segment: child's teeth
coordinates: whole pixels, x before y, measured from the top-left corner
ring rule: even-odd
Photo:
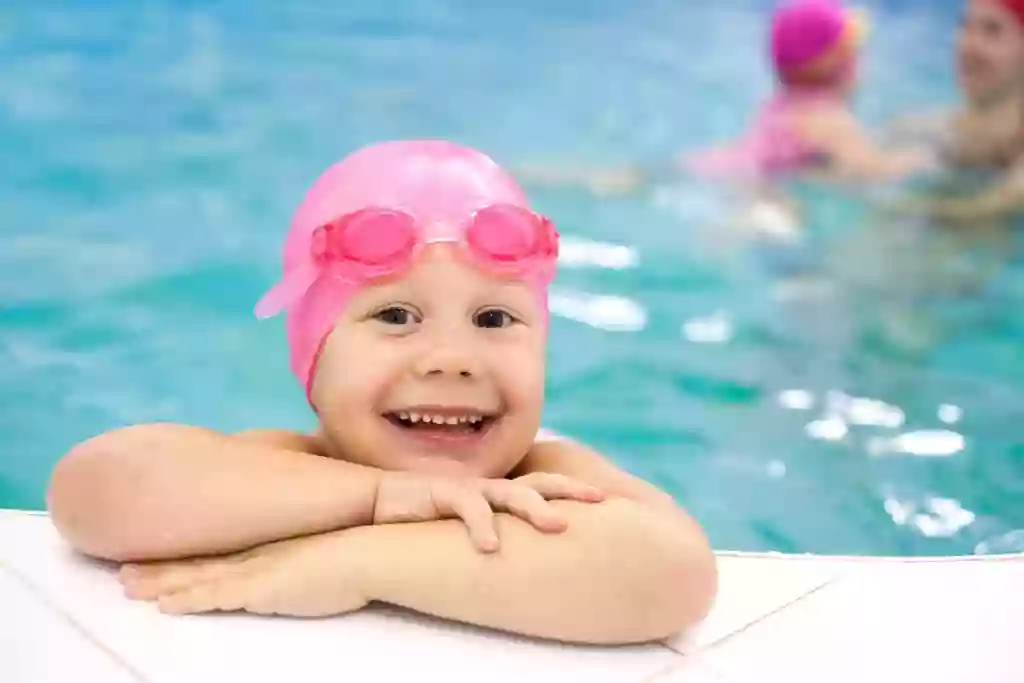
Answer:
[[[422,414],[417,412],[405,411],[400,411],[395,414],[401,420],[413,424],[419,423],[446,426],[471,425],[475,425],[483,422],[485,418],[480,415],[444,416],[440,415]]]

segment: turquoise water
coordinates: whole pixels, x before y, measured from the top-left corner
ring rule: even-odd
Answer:
[[[411,136],[448,137],[485,149],[503,163],[657,161],[670,152],[734,133],[769,85],[757,45],[766,2],[586,1],[483,3],[470,0],[396,0],[392,2],[21,2],[0,6],[0,507],[41,508],[47,472],[67,447],[91,434],[134,422],[170,420],[230,430],[259,426],[309,428],[312,420],[286,369],[281,322],[257,323],[248,312],[277,270],[276,250],[292,208],[305,185],[333,159],[371,140]],[[1024,464],[1024,298],[1019,239],[1005,227],[956,233],[886,223],[863,201],[801,188],[807,234],[800,246],[730,228],[730,200],[682,182],[636,198],[599,200],[573,191],[532,189],[534,201],[561,226],[567,255],[555,291],[546,424],[600,448],[628,469],[670,490],[702,521],[718,548],[915,555],[1024,550]],[[948,61],[957,3],[870,3],[877,16],[858,108],[871,121],[953,100]]]

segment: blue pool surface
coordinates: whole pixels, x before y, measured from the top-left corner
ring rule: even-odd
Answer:
[[[292,210],[306,185],[329,163],[364,143],[398,137],[447,137],[483,149],[505,164],[644,162],[736,133],[770,85],[760,44],[768,2],[733,0],[710,2],[587,0],[495,2],[432,0],[270,2],[266,0],[87,2],[13,0],[0,9],[0,507],[40,508],[50,467],[76,440],[136,421],[176,421],[226,430],[263,426],[308,429],[313,420],[287,369],[281,321],[255,322],[250,307],[278,272],[277,251]],[[1024,276],[1020,231],[1003,225],[956,232],[886,219],[862,199],[814,188],[796,188],[807,230],[801,245],[753,235],[736,227],[735,205],[717,190],[681,181],[633,198],[602,199],[569,189],[530,188],[532,199],[560,225],[566,258],[554,290],[546,425],[594,445],[628,469],[671,491],[704,524],[717,548],[926,556],[1024,550]],[[950,51],[959,2],[877,2],[857,111],[877,125],[901,113],[954,101]]]

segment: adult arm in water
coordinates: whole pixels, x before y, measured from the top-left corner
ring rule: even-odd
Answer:
[[[973,223],[1002,218],[1024,212],[1024,161],[1019,161],[1015,166],[1008,170],[1003,178],[975,194],[961,197],[948,197],[918,198],[901,201],[896,207],[897,213],[921,216],[932,219],[952,223]]]

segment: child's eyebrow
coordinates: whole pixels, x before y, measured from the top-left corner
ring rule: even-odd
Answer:
[[[486,292],[481,292],[481,299],[495,298],[500,299],[526,302],[534,300],[532,294],[525,286],[518,283],[503,283],[498,285]]]

